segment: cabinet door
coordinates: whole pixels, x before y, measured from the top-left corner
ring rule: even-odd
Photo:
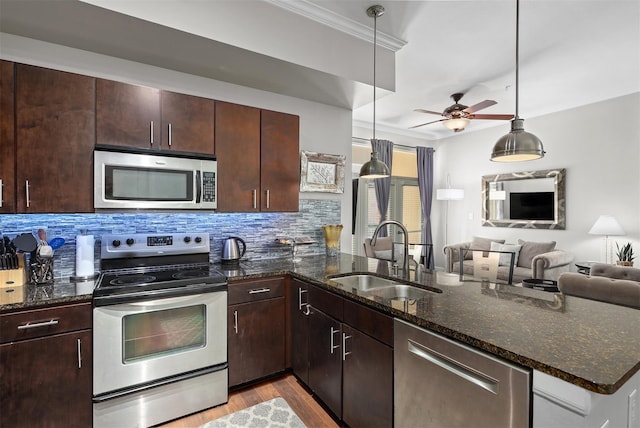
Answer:
[[[224,102],[215,102],[215,131],[216,155],[218,162],[218,187],[219,191],[217,212],[259,212],[260,201],[260,109]]]
[[[14,117],[14,63],[7,61],[0,61],[0,169],[0,213],[14,213],[16,209],[15,200],[15,171],[14,167],[15,163]]]
[[[294,115],[265,110],[261,110],[261,121],[261,211],[277,211],[298,212],[299,206],[299,117]]]
[[[309,385],[309,363],[308,340],[309,336],[308,327],[308,319],[309,309],[307,305],[309,295],[309,286],[303,282],[293,279],[291,282],[291,287],[289,299],[290,308],[291,350],[291,363],[294,374],[305,384]]]
[[[311,306],[311,313],[308,320],[309,354],[309,381],[308,385],[339,419],[342,415],[342,353],[340,323],[322,312]]]
[[[207,154],[214,155],[214,100],[166,91],[162,91],[161,96],[162,129],[161,133],[162,137],[161,149]]]
[[[5,427],[57,426],[62,427],[90,427],[92,423],[92,342],[90,329],[77,332],[64,334],[0,345],[0,426]]]
[[[343,362],[343,409],[342,418],[345,423],[352,427],[393,427],[393,352],[392,348],[351,327],[343,324],[342,331],[345,338],[345,358]]]
[[[16,69],[16,131],[17,211],[26,213],[61,212],[93,212],[93,149],[95,138],[95,78],[27,65],[17,64]]]
[[[273,299],[230,306],[228,310],[228,346],[229,386],[234,386],[285,370],[285,298]]]
[[[159,149],[161,141],[160,128],[161,124],[160,107],[160,90],[153,88],[127,84],[103,79],[97,79],[96,88],[96,144]]]

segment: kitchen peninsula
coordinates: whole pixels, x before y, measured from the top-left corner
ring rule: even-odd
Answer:
[[[625,405],[629,394],[640,388],[640,338],[637,328],[640,323],[640,311],[629,308],[564,295],[515,287],[467,282],[462,283],[437,273],[424,273],[417,284],[431,290],[420,304],[402,308],[354,294],[326,277],[355,272],[389,272],[386,262],[341,253],[338,258],[327,258],[323,255],[303,257],[299,263],[289,259],[246,262],[230,274],[228,287],[233,288],[234,282],[278,276],[303,281],[352,301],[363,304],[384,314],[407,322],[533,371],[533,426],[543,426],[541,421],[555,414],[547,402],[552,395],[547,386],[556,383],[564,388],[574,388],[592,401],[594,410],[598,401],[604,402],[623,393]],[[49,293],[40,293],[32,286],[27,286],[25,302],[0,306],[0,315],[26,309],[91,300],[90,290],[68,281],[54,284]],[[588,407],[582,419],[587,420],[592,409]],[[580,413],[580,402],[571,411]],[[590,421],[581,426],[595,426],[595,422]],[[563,421],[551,420],[560,427]]]

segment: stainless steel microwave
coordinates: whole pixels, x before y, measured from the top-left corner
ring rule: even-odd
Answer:
[[[212,210],[217,208],[217,164],[215,156],[186,153],[177,153],[153,152],[109,146],[96,146],[94,153],[94,209],[193,209]]]

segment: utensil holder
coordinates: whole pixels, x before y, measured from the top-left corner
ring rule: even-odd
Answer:
[[[36,285],[52,284],[54,281],[53,257],[41,257],[37,255],[31,258],[29,264],[29,283]]]
[[[340,250],[340,235],[344,225],[326,225],[322,226],[326,244],[326,255],[329,257],[335,257],[339,254]]]

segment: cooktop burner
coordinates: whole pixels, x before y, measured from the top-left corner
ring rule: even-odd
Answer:
[[[207,233],[196,234],[198,243],[187,234],[171,234],[155,235],[143,234],[103,236],[101,267],[103,272],[98,281],[93,294],[95,306],[100,306],[132,301],[136,301],[203,293],[226,289],[227,279],[225,275],[209,265],[209,241]]]

